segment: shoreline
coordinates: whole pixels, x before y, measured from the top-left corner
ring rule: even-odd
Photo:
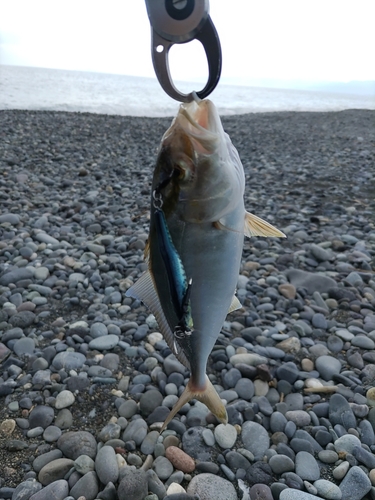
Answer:
[[[179,104],[167,96],[161,88],[156,79],[116,75],[35,68],[4,66],[0,66],[0,109],[21,109],[79,111],[125,116],[175,116]],[[218,86],[210,96],[218,109],[220,116],[253,112],[267,112],[292,110],[319,111],[350,109],[375,109],[375,95],[345,94],[300,90],[233,86],[224,84]],[[177,86],[187,93],[186,81],[182,84],[176,82]]]

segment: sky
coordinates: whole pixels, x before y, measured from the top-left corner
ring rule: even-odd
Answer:
[[[375,80],[375,66],[373,62],[375,5],[374,0],[269,0],[210,0],[210,14],[220,37],[223,56],[222,80],[236,85],[250,81],[283,80],[296,80],[308,82],[345,82],[353,80]],[[155,77],[151,59],[150,27],[144,0],[0,0],[0,64],[112,73],[138,76]],[[174,80],[205,81],[207,76],[206,54],[198,41],[175,46],[170,50],[170,68]]]

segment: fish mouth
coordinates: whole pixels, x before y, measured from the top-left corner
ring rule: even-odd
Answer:
[[[175,127],[175,132],[185,138],[185,142],[191,144],[192,148],[196,154],[211,154],[215,152],[218,146],[219,140],[219,132],[221,128],[221,124],[219,116],[216,109],[211,101],[207,100],[199,100],[181,104],[178,114],[172,127]],[[185,145],[184,152],[189,157],[191,153]]]

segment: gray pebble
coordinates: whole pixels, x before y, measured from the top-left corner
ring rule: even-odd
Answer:
[[[360,446],[355,446],[352,451],[353,456],[361,463],[365,465],[369,470],[374,469],[375,469],[375,455],[372,453],[366,450]]]
[[[83,454],[87,455],[91,458],[95,458],[97,449],[97,444],[95,439],[93,435],[86,431],[69,431],[60,437],[57,443],[58,448],[62,451],[65,456],[74,460]]]
[[[270,444],[270,440],[267,432],[264,427],[255,422],[247,421],[243,423],[241,435],[244,447],[252,453],[253,453],[256,459],[261,459],[268,448]]]
[[[336,480],[340,480],[343,479],[348,470],[350,465],[348,461],[344,461],[336,467],[333,471],[333,476]]]
[[[301,451],[296,454],[295,469],[296,473],[301,479],[309,481],[314,481],[320,478],[320,470],[318,465],[313,455],[305,451]]]
[[[119,438],[122,430],[121,426],[115,423],[111,422],[104,427],[103,428],[98,435],[98,439],[104,443],[105,443],[110,440]]]
[[[288,421],[287,420],[285,416],[280,412],[277,411],[272,413],[270,420],[270,426],[271,430],[273,433],[278,432],[284,432],[286,426]]]
[[[285,380],[291,384],[293,384],[297,379],[299,374],[299,370],[295,363],[291,362],[286,362],[288,363],[284,363],[277,369],[276,373],[279,380]]]
[[[319,328],[325,330],[327,329],[328,325],[327,321],[325,317],[322,313],[315,313],[312,318],[312,324],[315,328]]]
[[[11,496],[12,500],[28,500],[32,495],[36,493],[42,489],[42,484],[34,479],[35,480],[27,480],[20,483],[14,490]]]
[[[356,428],[356,419],[350,406],[348,402],[342,395],[338,394],[333,394],[330,399],[329,404],[329,419],[333,426],[337,424],[343,425],[347,431],[350,428]]]
[[[197,426],[189,429],[183,434],[182,443],[183,450],[191,457],[200,461],[209,461],[211,458],[212,448],[205,443],[202,434],[205,429],[201,426]]]
[[[99,479],[101,483],[106,484],[110,482],[116,483],[119,474],[118,465],[114,449],[110,446],[104,446],[100,448],[96,456],[95,463],[95,469]]]
[[[78,457],[74,462],[74,466],[77,472],[78,472],[83,475],[87,474],[87,473],[95,470],[95,463],[93,459],[88,456],[83,454]]]
[[[340,373],[342,367],[341,363],[338,359],[331,356],[326,356],[324,355],[317,358],[315,362],[315,366],[318,371],[323,379],[327,381],[332,380],[333,376]]]
[[[327,464],[335,463],[338,459],[339,458],[337,453],[335,451],[331,450],[323,450],[318,453],[318,458],[324,463],[329,463]]]
[[[241,399],[243,399],[249,402],[254,395],[255,391],[254,384],[250,379],[246,378],[241,378],[236,384],[234,388],[235,391]]]
[[[159,432],[157,431],[150,431],[146,436],[143,441],[141,445],[141,452],[147,455],[153,454],[155,447],[157,441],[159,436]]]
[[[141,414],[146,417],[150,415],[156,408],[160,406],[163,400],[163,395],[159,391],[155,390],[150,390],[143,394],[140,399],[139,405]]]
[[[207,446],[214,446],[215,444],[215,437],[213,433],[210,429],[204,429],[202,433],[202,435],[203,439]]]
[[[47,442],[53,442],[57,441],[60,437],[62,433],[61,429],[56,426],[52,425],[50,426],[49,426],[44,430],[43,437]]]
[[[69,492],[69,486],[67,480],[62,479],[55,481],[33,495],[31,496],[29,500],[65,500]]]
[[[286,419],[292,421],[296,424],[297,427],[302,427],[310,425],[311,421],[311,419],[310,415],[306,412],[302,410],[296,410],[292,411],[287,411],[285,415]]]
[[[129,419],[138,412],[138,406],[137,404],[134,400],[130,399],[122,403],[118,410],[119,415],[127,419]]]
[[[93,471],[89,472],[80,478],[75,484],[71,490],[70,493],[73,497],[77,499],[82,496],[87,500],[96,500],[99,489],[98,479],[96,473]]]
[[[164,370],[167,375],[169,375],[174,372],[176,372],[184,374],[186,370],[186,368],[177,359],[173,354],[170,354],[164,361]]]
[[[68,371],[72,370],[76,370],[82,367],[87,358],[83,354],[76,352],[64,351],[66,352],[61,352],[56,355],[53,360],[52,363],[55,368],[59,370],[64,369]]]
[[[338,438],[334,443],[335,449],[337,453],[343,452],[352,454],[355,447],[360,447],[361,445],[360,440],[355,436],[351,434],[346,434]]]
[[[351,341],[352,346],[354,346],[358,347],[362,349],[370,350],[375,349],[375,342],[370,338],[364,335],[356,335]]]
[[[51,483],[60,479],[63,479],[68,472],[74,465],[74,461],[67,458],[60,458],[52,461],[46,464],[40,471],[38,475],[38,479],[43,485],[47,485]]]
[[[16,355],[21,357],[26,354],[33,354],[35,347],[35,343],[33,339],[26,337],[25,337],[16,341],[13,347],[13,351],[14,351]],[[20,325],[16,325],[19,326],[23,328],[25,328],[24,327]]]
[[[195,475],[189,484],[186,492],[191,495],[198,495],[201,500],[207,500],[213,498],[217,500],[238,500],[236,491],[232,483],[227,480],[215,475],[207,473]]]
[[[50,462],[59,458],[62,458],[62,453],[59,449],[55,449],[40,455],[34,459],[34,460],[32,464],[34,471],[38,473],[44,466]]]
[[[360,500],[370,491],[371,487],[371,483],[366,473],[358,466],[353,466],[348,472],[341,483],[339,487],[342,493],[342,500]]]
[[[165,457],[161,456],[158,456],[154,461],[152,466],[154,471],[161,480],[167,480],[173,472],[173,466],[169,460]]]
[[[29,423],[31,429],[35,427],[41,427],[44,429],[48,427],[52,422],[54,418],[54,412],[53,408],[49,407],[50,406],[39,405],[32,410],[29,415]]]
[[[275,474],[282,474],[285,472],[289,472],[294,471],[294,462],[288,456],[280,454],[278,454],[271,457],[268,462],[272,470]]]
[[[116,335],[104,335],[106,336],[102,336],[95,338],[89,342],[89,347],[94,350],[95,349],[101,351],[105,350],[109,350],[115,347],[119,342],[119,337]]]
[[[305,288],[311,295],[316,291],[323,293],[334,287],[338,287],[336,281],[329,277],[317,274],[312,273],[297,269],[289,269],[285,272],[289,280],[296,288],[300,287]]]
[[[147,434],[147,426],[146,422],[142,419],[137,419],[130,422],[126,428],[123,434],[122,439],[126,442],[132,440],[139,446],[143,441]]]

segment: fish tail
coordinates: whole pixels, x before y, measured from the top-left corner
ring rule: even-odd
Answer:
[[[224,404],[206,374],[204,388],[197,389],[193,384],[191,377],[186,387],[186,388],[166,419],[160,431],[161,434],[173,418],[182,407],[192,399],[196,399],[205,404],[221,423],[227,424],[228,420],[227,413]]]

